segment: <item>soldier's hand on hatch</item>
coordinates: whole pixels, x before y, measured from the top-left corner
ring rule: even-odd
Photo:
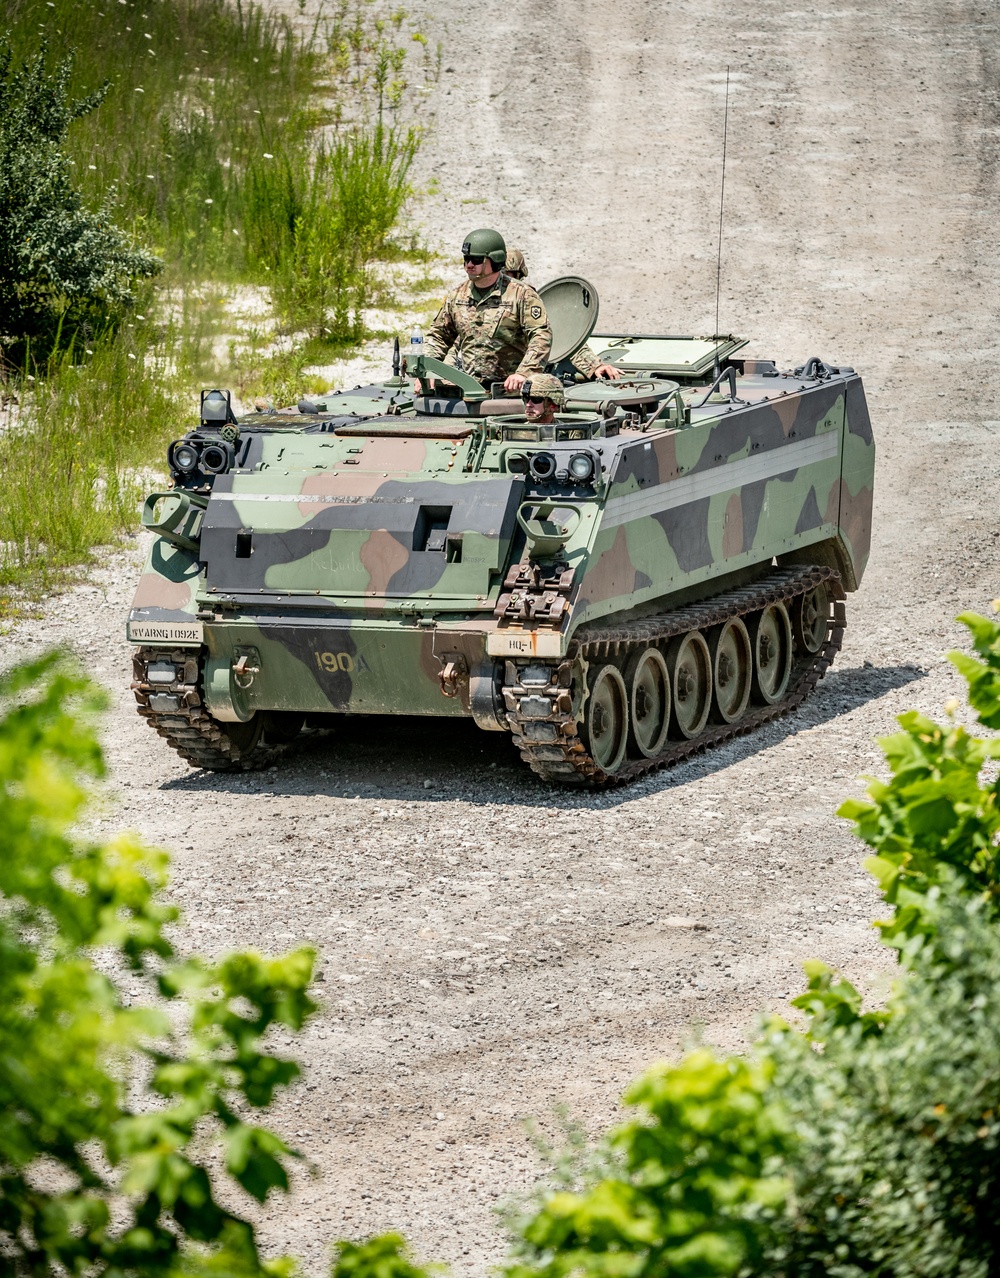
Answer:
[[[436,387],[436,380],[433,378],[425,378],[424,383],[426,390],[423,389],[420,378],[415,378],[413,387],[415,395],[421,395],[423,394],[432,395]]]
[[[612,364],[604,363],[598,365],[594,370],[594,377],[615,380],[622,378],[622,371]]]
[[[517,373],[512,373],[505,379],[504,384],[505,390],[513,392],[519,392],[526,380],[526,377]]]

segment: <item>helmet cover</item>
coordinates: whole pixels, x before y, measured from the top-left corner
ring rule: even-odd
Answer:
[[[502,237],[496,230],[482,228],[470,232],[465,238],[462,245],[462,256],[477,256],[488,257],[493,265],[498,269],[503,268],[507,254],[505,242]]]
[[[530,396],[535,397],[542,397],[551,401],[558,407],[562,407],[564,402],[564,391],[562,382],[553,374],[542,373],[532,375],[530,379],[524,382],[521,389],[522,398]]]

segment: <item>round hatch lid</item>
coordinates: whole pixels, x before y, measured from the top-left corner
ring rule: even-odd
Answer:
[[[552,347],[549,359],[553,364],[571,356],[585,344],[598,321],[599,297],[593,286],[581,277],[567,276],[558,278],[542,286],[537,290],[544,303],[552,331]]]
[[[628,379],[617,381],[598,380],[568,387],[565,392],[565,406],[567,410],[578,409],[599,409],[611,404],[625,409],[657,404],[675,393],[680,388],[677,382],[659,378],[655,379]]]

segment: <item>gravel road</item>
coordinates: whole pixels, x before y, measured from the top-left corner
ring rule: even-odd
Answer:
[[[193,773],[144,727],[132,707],[123,620],[144,547],[139,542],[2,639],[2,661],[60,640],[74,648],[115,699],[106,730],[114,802],[100,815],[103,830],[131,826],[174,853],[174,892],[186,911],[179,943],[210,953],[249,943],[272,951],[311,941],[320,951],[322,1009],[295,1047],[306,1076],[277,1107],[273,1123],[307,1153],[319,1176],[300,1175],[293,1195],[260,1215],[266,1249],[299,1253],[310,1275],[323,1273],[329,1239],[400,1228],[422,1258],[449,1261],[459,1275],[480,1275],[503,1253],[495,1203],[530,1186],[540,1170],[522,1123],[530,1115],[550,1129],[558,1103],[595,1132],[613,1122],[623,1088],[648,1061],[677,1055],[695,1028],[720,1049],[740,1049],[759,1010],[779,1008],[800,983],[800,961],[822,956],[874,991],[886,966],[868,924],[879,908],[856,843],[833,811],[880,762],[874,740],[909,706],[937,715],[960,683],[942,655],[962,638],[952,618],[965,607],[986,610],[997,588],[998,155],[997,7],[933,0],[802,10],[780,2],[554,0],[542,10],[525,0],[441,0],[425,25],[446,42],[434,131],[421,155],[419,179],[440,189],[417,210],[428,242],[451,253],[473,225],[496,225],[527,252],[535,281],[577,271],[598,286],[605,329],[712,331],[725,72],[732,65],[720,323],[787,367],[814,353],[864,373],[879,449],[874,552],[862,590],[850,599],[846,647],[806,709],[753,737],[616,794],[593,796],[553,792],[523,770],[506,738],[429,722],[371,721],[301,750],[261,777]]]

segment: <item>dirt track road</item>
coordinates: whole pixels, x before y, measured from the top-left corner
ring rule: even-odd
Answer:
[[[375,722],[303,751],[262,778],[193,774],[141,724],[130,703],[123,625],[138,557],[122,559],[3,641],[3,659],[52,640],[69,641],[116,696],[106,738],[119,803],[104,828],[130,824],[175,852],[175,889],[187,912],[181,943],[211,951],[251,943],[274,950],[308,940],[320,947],[324,1008],[297,1048],[308,1072],[274,1118],[319,1168],[262,1221],[267,1248],[293,1250],[319,1275],[328,1238],[401,1228],[423,1258],[451,1261],[459,1274],[482,1274],[503,1247],[491,1210],[498,1197],[529,1186],[537,1169],[520,1118],[548,1119],[561,1099],[595,1131],[609,1123],[624,1085],[650,1060],[678,1052],[695,1021],[720,1048],[739,1048],[758,1009],[780,1007],[807,956],[823,956],[868,988],[884,965],[867,925],[877,906],[854,841],[831,813],[878,759],[872,738],[911,705],[936,714],[959,686],[942,653],[960,639],[951,618],[965,606],[985,610],[997,588],[998,147],[997,6],[938,0],[802,11],[772,0],[750,3],[557,0],[542,9],[526,0],[432,4],[447,45],[434,133],[421,158],[421,179],[437,178],[442,194],[421,208],[428,241],[454,251],[471,226],[496,225],[527,252],[536,282],[573,270],[597,284],[604,327],[693,333],[713,329],[724,68],[732,66],[721,324],[787,367],[814,353],[863,371],[880,448],[874,552],[839,661],[804,711],[714,755],[615,794],[595,797],[553,793],[523,771],[505,739],[425,723]]]

